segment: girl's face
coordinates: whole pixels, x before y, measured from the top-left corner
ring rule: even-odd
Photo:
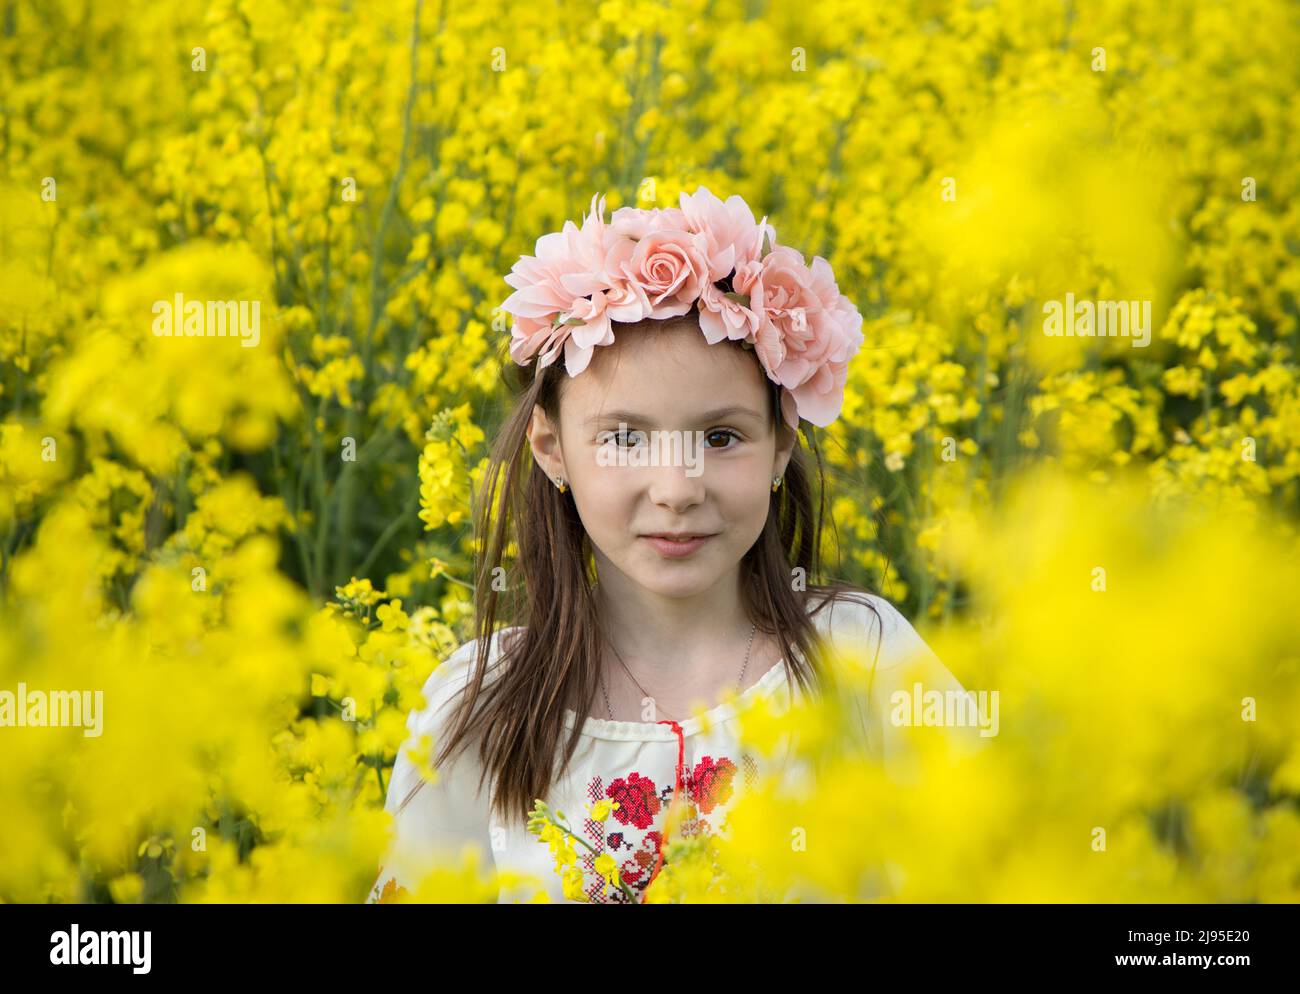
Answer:
[[[782,443],[769,414],[769,383],[754,356],[735,347],[707,344],[697,324],[681,322],[627,332],[616,345],[597,348],[588,368],[564,382],[558,427],[536,405],[528,432],[535,458],[550,478],[564,477],[594,548],[602,583],[613,569],[648,591],[671,598],[694,596],[735,580],[740,560],[760,536],[769,512],[773,478],[784,473],[796,439],[790,431]],[[711,536],[693,549],[664,548],[646,536],[685,533]]]

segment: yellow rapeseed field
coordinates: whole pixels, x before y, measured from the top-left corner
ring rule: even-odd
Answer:
[[[699,186],[744,197],[787,243],[827,259],[865,319],[840,419],[817,431],[831,489],[825,553],[839,574],[897,603],[966,687],[998,687],[1004,706],[1000,734],[959,755],[918,734],[905,783],[854,759],[834,698],[792,713],[806,759],[822,768],[812,793],[769,782],[736,807],[734,839],[715,850],[679,843],[646,900],[1300,901],[1300,121],[1300,18],[1289,0],[1217,3],[702,0],[579,3],[54,0],[0,7],[0,900],[28,902],[363,901],[390,831],[382,801],[408,716],[436,664],[471,635],[474,554],[470,509],[504,410],[509,266],[601,192],[609,208],[671,206]],[[102,690],[101,726],[52,728],[18,727],[32,693]],[[411,900],[495,900],[486,854],[438,871]],[[257,335],[185,336],[186,302],[241,301],[225,315]],[[744,728],[760,748],[780,735],[774,716],[751,710]],[[1126,320],[1121,333],[1087,334],[1084,316]],[[541,830],[563,874],[568,843],[554,826]]]

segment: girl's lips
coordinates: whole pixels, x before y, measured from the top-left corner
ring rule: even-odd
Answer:
[[[660,555],[666,558],[681,558],[692,555],[714,536],[703,536],[682,542],[651,536],[641,536],[644,540],[650,543]]]

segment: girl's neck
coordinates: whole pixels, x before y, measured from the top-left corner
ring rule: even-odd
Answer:
[[[615,720],[640,721],[646,695],[652,697],[663,716],[685,721],[693,704],[716,705],[729,687],[743,691],[760,679],[780,657],[775,642],[754,629],[737,596],[724,603],[722,598],[703,597],[677,601],[633,596],[630,602],[603,596],[598,585],[596,589],[597,614],[603,630],[601,672],[604,685],[592,706],[594,717],[607,718],[611,709]]]
[[[624,662],[639,676],[642,671],[652,678],[669,678],[718,661],[718,657],[739,645],[743,653],[752,626],[738,595],[724,596],[722,590],[682,599],[663,598],[641,592],[616,593],[612,588],[599,584],[594,588],[597,614],[605,640],[611,641]]]

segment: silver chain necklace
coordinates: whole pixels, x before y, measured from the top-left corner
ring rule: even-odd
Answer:
[[[610,639],[606,635],[606,641],[608,641],[616,657],[627,673],[629,677],[642,693],[643,697],[653,699],[652,695],[648,694],[635,678]],[[738,682],[743,689],[743,682],[752,650],[752,645],[756,631],[756,625],[752,624],[744,662]],[[601,674],[600,681],[610,721],[614,720],[605,683]]]

